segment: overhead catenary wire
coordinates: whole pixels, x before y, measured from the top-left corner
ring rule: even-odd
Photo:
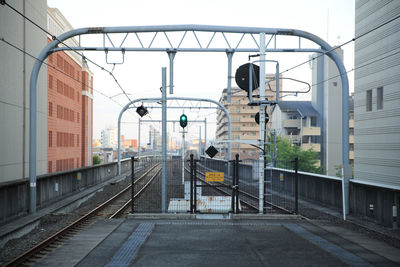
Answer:
[[[56,37],[58,36],[53,35],[48,31],[42,27],[37,23],[31,19],[26,16],[15,8],[6,2],[6,0],[1,0],[0,3],[1,5],[5,5],[7,6],[22,17],[30,22],[42,31],[51,36],[52,40],[56,40],[72,51],[102,70],[108,73],[113,79],[123,93],[128,99],[130,102],[132,101],[129,96],[123,88],[116,78],[113,73],[106,69],[102,66],[92,60],[88,58],[82,53],[81,53],[74,49],[64,42],[63,42]]]
[[[336,46],[329,50],[318,54],[318,55],[313,57],[308,60],[298,64],[279,73],[279,75],[299,67],[312,61],[331,52],[348,44],[371,33],[380,28],[400,18],[400,15],[398,15],[381,24],[347,41],[337,46]]]
[[[96,92],[107,98],[111,100],[115,103],[121,107],[123,107],[123,106],[112,98],[108,96],[101,92],[102,91],[97,90],[88,84],[87,84],[83,81],[81,81],[78,79],[50,64],[44,61],[39,60],[39,59],[28,52],[20,48],[15,45],[4,39],[4,37],[1,37],[0,40],[6,44],[36,60],[38,60],[40,61],[47,66],[68,77],[91,89]]]
[[[344,73],[341,73],[328,78],[324,80],[311,85],[312,86],[316,86],[331,80],[339,77],[343,75],[359,69],[370,65],[380,61],[388,58],[395,55],[400,54],[400,51],[398,51],[391,54],[385,56],[381,58],[376,59],[367,63],[357,66],[349,70]],[[305,87],[304,89],[306,89]]]

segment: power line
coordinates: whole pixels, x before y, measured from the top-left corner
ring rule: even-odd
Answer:
[[[286,70],[281,72],[280,74],[282,74],[289,71],[301,66],[312,61],[313,60],[325,55],[328,53],[329,53],[336,49],[346,45],[358,39],[363,37],[368,34],[386,25],[399,18],[400,18],[400,15],[397,16],[379,25],[374,28],[370,29],[370,30],[363,33],[356,37],[355,37],[350,40],[327,51],[326,52],[320,53],[316,56],[308,60],[298,64]]]
[[[39,59],[28,52],[24,50],[9,42],[2,37],[0,40],[17,50],[31,57],[32,58],[42,62],[42,63],[51,68],[52,68],[62,74],[76,81],[98,93],[111,100],[118,105],[122,107],[124,107],[122,105],[110,97],[101,92],[102,91],[97,90],[88,84],[87,84],[83,81],[81,81],[77,79],[76,78],[52,65],[51,65],[44,61],[40,60]]]
[[[381,58],[373,60],[373,61],[366,63],[362,65],[360,65],[349,70],[344,73],[339,74],[328,78],[324,80],[317,83],[311,85],[311,86],[315,86],[323,83],[333,79],[341,76],[348,73],[359,69],[370,65],[385,59],[395,55],[400,54],[400,51],[398,51],[391,54],[385,56]]]
[[[48,31],[35,22],[13,7],[4,0],[1,0],[0,4],[8,6],[11,9],[22,17],[30,22],[38,28],[50,36],[51,36],[52,40],[56,40],[63,45],[83,58],[87,60],[102,70],[106,72],[113,78],[115,82],[124,94],[128,99],[130,101],[132,101],[121,85],[116,78],[113,73],[103,67],[92,60],[88,58],[82,53],[79,52],[60,40],[54,35],[53,35]]]

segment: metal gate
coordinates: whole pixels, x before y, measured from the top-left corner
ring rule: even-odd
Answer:
[[[215,166],[210,166],[205,157],[199,160],[194,158],[192,153],[189,160],[190,172],[190,213],[238,213],[240,209],[239,194],[239,186],[238,171],[239,155],[236,155],[236,159],[225,164],[216,169]],[[232,177],[227,174],[232,172]],[[227,171],[231,168],[230,172]]]

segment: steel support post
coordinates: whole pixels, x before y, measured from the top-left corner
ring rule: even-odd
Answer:
[[[166,124],[167,116],[167,98],[166,77],[166,69],[164,66],[162,69],[162,124],[162,189],[162,213],[166,213],[166,168],[167,148],[167,122]]]
[[[261,32],[260,35],[260,66],[259,89],[260,101],[264,101],[266,96],[265,87],[265,33]],[[263,151],[261,149],[259,159],[259,213],[263,214],[264,206],[264,175],[265,177],[264,168],[264,158],[265,156]],[[259,134],[260,142],[259,147],[264,149],[265,129],[265,109],[266,105],[261,103],[259,111],[260,116],[259,121],[259,128],[260,136]]]
[[[36,156],[37,144],[37,81],[39,70],[41,63],[37,60],[34,67],[32,71],[30,83],[31,83],[30,90],[30,122],[29,151],[29,184],[30,192],[29,196],[30,198],[29,207],[29,211],[31,214],[36,212],[36,204],[37,200],[36,191],[36,179],[37,181],[36,172],[36,164],[37,160]]]
[[[141,118],[139,118],[138,127],[138,151],[137,155],[139,159],[140,158],[140,154],[141,150],[140,152],[141,135]]]
[[[117,150],[118,148],[117,155],[117,171],[118,175],[121,175],[121,163],[120,158],[121,140],[121,119],[124,112],[128,109],[129,105],[126,105],[121,111],[118,118],[118,133],[117,140],[118,138]]]
[[[352,176],[352,166],[347,164],[347,165],[342,166],[342,204],[343,220],[346,220],[349,213],[349,195],[350,179]]]
[[[193,161],[193,166],[194,166],[193,170],[194,176],[193,183],[194,193],[193,198],[194,209],[194,213],[196,213],[197,209],[197,162],[195,158]]]
[[[170,94],[173,94],[173,88],[174,84],[173,80],[174,62],[174,58],[176,54],[176,51],[168,51],[169,63],[169,69],[170,85],[169,84],[170,90]]]
[[[202,151],[202,147],[201,134],[201,126],[199,126],[199,148],[198,146],[199,154],[198,156],[200,157],[198,159],[200,160],[201,155]]]
[[[184,182],[185,168],[184,170],[185,164],[185,157],[184,159],[185,155],[185,133],[183,128],[182,131],[182,150],[181,148],[182,153],[181,158],[182,156],[182,183],[184,186]]]
[[[239,154],[236,154],[235,157],[235,167],[234,165],[235,171],[235,205],[236,205],[235,209],[235,213],[238,214],[239,212]]]
[[[233,52],[234,51],[230,50],[226,52],[228,59],[228,68],[227,85],[227,102],[230,103],[231,103],[231,87],[232,69],[232,62]]]
[[[295,213],[298,214],[298,166],[299,166],[298,162],[298,158],[296,157],[294,161],[295,165]]]
[[[235,214],[235,201],[236,187],[235,189],[236,181],[235,183],[236,177],[236,169],[235,167],[236,163],[235,161],[233,165],[232,188],[232,193],[231,197],[232,195],[231,202],[231,210],[232,214]]]
[[[205,143],[203,151],[203,156],[204,154],[205,149],[206,151],[207,143],[207,118],[205,118],[204,121],[204,135]]]
[[[193,196],[193,192],[194,192],[193,188],[194,172],[194,161],[193,154],[190,154],[190,213],[194,213]]]
[[[134,211],[134,178],[135,180],[134,173],[134,163],[135,159],[132,155],[131,160],[131,212],[133,215]]]

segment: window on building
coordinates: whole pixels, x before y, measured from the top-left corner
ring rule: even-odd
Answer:
[[[48,116],[52,116],[53,107],[52,102],[49,102],[48,105]]]
[[[310,137],[311,143],[319,143],[319,136],[312,136]]]
[[[317,126],[317,117],[310,117],[311,121],[311,126],[313,127]]]
[[[354,128],[350,128],[349,130],[349,134],[352,135],[354,135]]]
[[[52,89],[53,87],[53,76],[51,75],[49,75],[48,80],[48,85],[49,89]]]
[[[378,87],[377,90],[377,108],[378,110],[383,109],[383,87]]]
[[[52,131],[49,131],[48,134],[48,146],[51,147],[52,147]]]
[[[372,90],[367,90],[366,93],[366,111],[369,112],[367,111],[372,111]]]
[[[52,171],[52,161],[48,161],[48,173],[51,173]]]

